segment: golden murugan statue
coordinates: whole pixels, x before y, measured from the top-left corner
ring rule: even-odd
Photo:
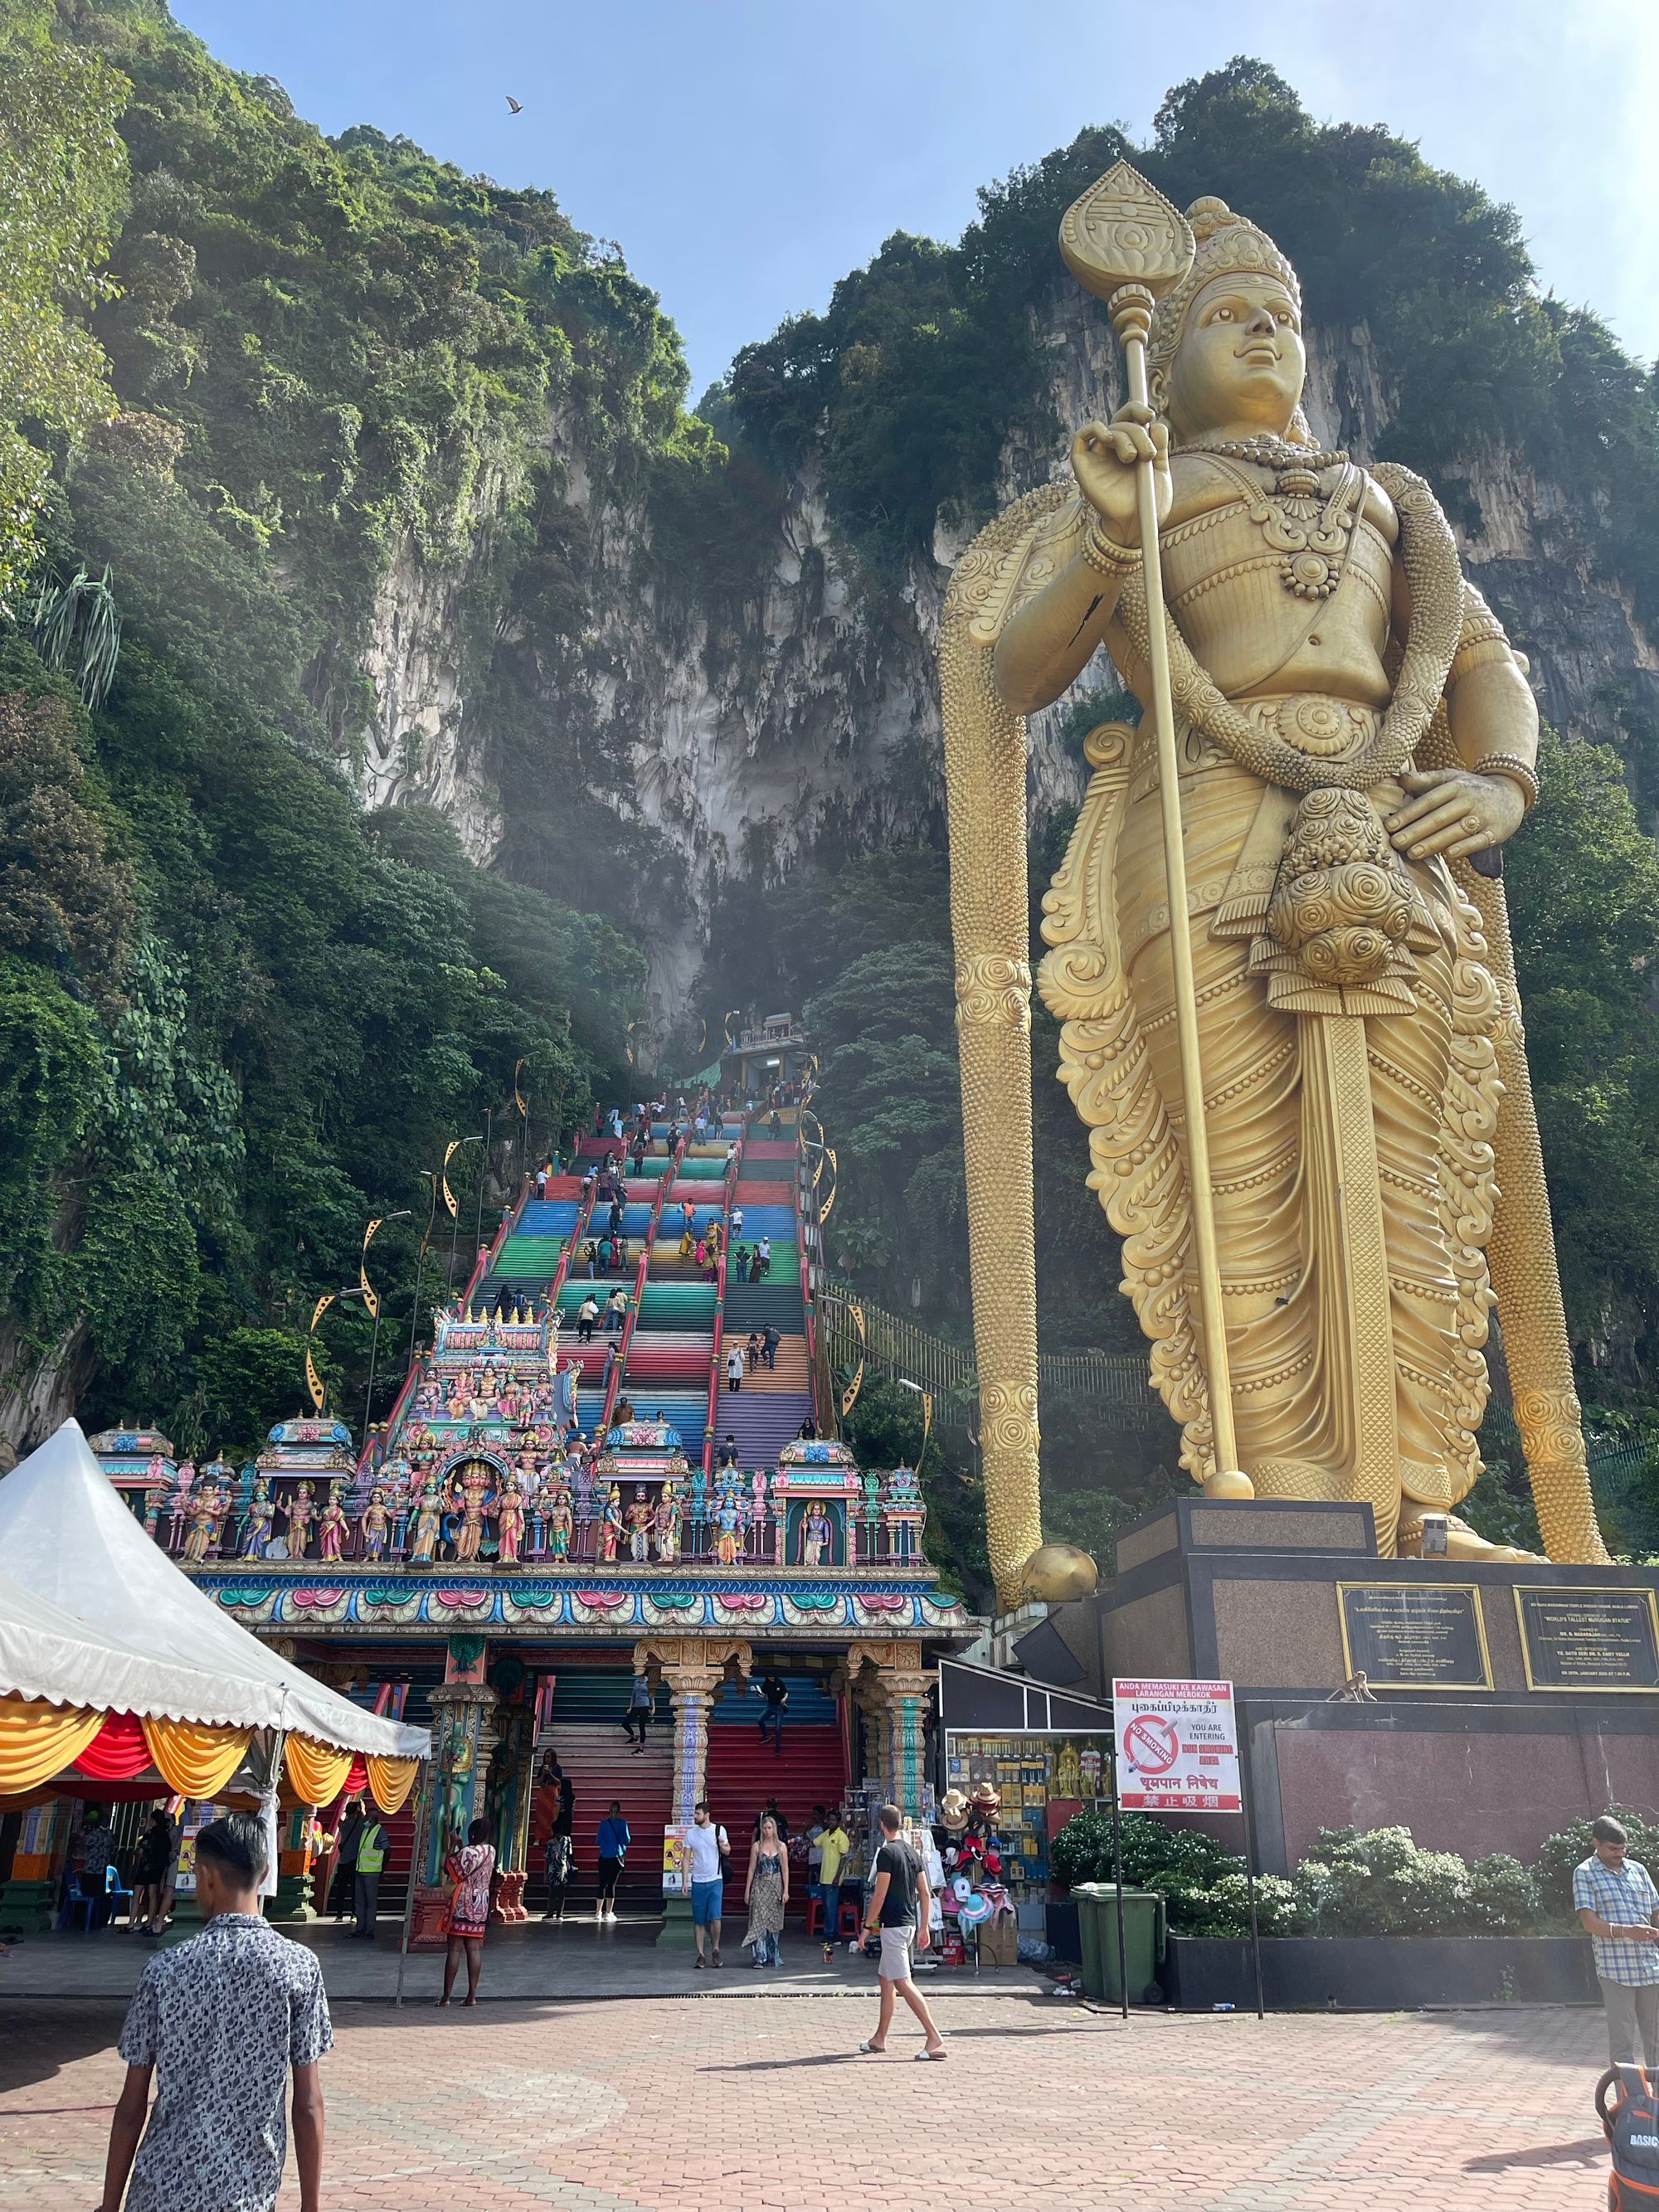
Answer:
[[[1417,1549],[1424,1512],[1454,1507],[1478,1477],[1489,1309],[1498,1305],[1524,1449],[1551,1557],[1604,1559],[1590,1499],[1496,853],[1536,798],[1537,713],[1522,659],[1460,566],[1450,529],[1428,487],[1409,470],[1319,449],[1300,408],[1305,365],[1297,275],[1267,235],[1212,198],[1180,216],[1122,164],[1072,209],[1060,231],[1067,265],[1109,304],[1142,397],[1073,441],[1073,483],[1035,490],[981,532],[956,568],[941,637],[960,1049],[991,1560],[1006,1601],[1039,1543],[1025,857],[1025,714],[1056,701],[1103,645],[1147,711],[1138,728],[1108,722],[1085,741],[1094,774],[1067,856],[1046,897],[1042,994],[1062,1024],[1060,1074],[1090,1133],[1091,1181],[1123,1243],[1123,1285],[1152,1343],[1152,1379],[1181,1429],[1182,1465],[1214,1495],[1369,1501],[1383,1553]],[[1166,653],[1180,813],[1167,851],[1153,678]],[[1207,1140],[1209,1220],[1194,1221],[1183,1076]],[[1237,1462],[1218,1466],[1208,1377],[1227,1370]],[[1167,872],[1185,863],[1188,931],[1176,945]],[[1144,561],[1140,521],[1156,499],[1158,559]],[[1453,1552],[1493,1554],[1453,1516]],[[1207,1342],[1203,1231],[1217,1335]]]

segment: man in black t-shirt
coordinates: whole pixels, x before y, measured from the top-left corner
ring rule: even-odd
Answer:
[[[883,1840],[876,1857],[874,1885],[866,1914],[866,1936],[879,1935],[879,2020],[874,2034],[859,2046],[862,2053],[879,2053],[884,2051],[897,1997],[902,1996],[923,2027],[925,2043],[917,2057],[940,2060],[946,2056],[944,2042],[911,1977],[912,1949],[927,1949],[929,1938],[930,1890],[924,1868],[912,1847],[900,1840],[902,1817],[896,1805],[883,1805],[878,1815]]]

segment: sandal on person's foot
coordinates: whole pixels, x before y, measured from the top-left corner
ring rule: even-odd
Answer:
[[[944,2060],[949,2053],[942,2044],[934,2047],[926,2046],[914,2055],[918,2061]]]
[[[872,2040],[865,2040],[859,2045],[859,2051],[861,2055],[884,2055],[886,2047],[884,2044],[878,2044]]]
[[[696,1955],[694,1961],[694,1969],[702,1970],[705,1967],[706,1962],[703,1955],[700,1953]]]
[[[714,1949],[712,1964],[714,1967],[718,1968],[721,1967],[723,1964],[722,1951],[717,1947]]]

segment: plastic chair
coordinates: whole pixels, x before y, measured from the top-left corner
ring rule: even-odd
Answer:
[[[121,1904],[125,1899],[130,1917],[132,1896],[131,1887],[123,1884],[118,1867],[112,1862],[106,1869],[105,1886],[106,1894],[111,1900],[110,1911],[112,1926],[118,1914]]]
[[[820,1934],[823,1922],[823,1909],[821,1899],[815,1896],[807,1901],[806,1934],[809,1939]]]
[[[852,1901],[843,1899],[840,1905],[838,1920],[838,1935],[842,1937],[856,1938],[862,1932],[862,1916],[859,1905]]]
[[[67,1930],[72,1925],[72,1915],[77,1908],[83,1913],[82,1932],[92,1933],[94,1899],[84,1893],[78,1875],[72,1873],[68,1875],[65,1897],[60,1910],[57,1924],[59,1933]]]

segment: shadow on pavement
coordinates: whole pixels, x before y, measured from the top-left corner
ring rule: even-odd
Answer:
[[[1513,2168],[1538,2168],[1570,2164],[1587,2166],[1599,2166],[1607,2154],[1604,2139],[1597,2137],[1565,2143],[1489,2154],[1466,2162],[1463,2171],[1469,2172],[1500,2172]]]
[[[112,2056],[127,2011],[127,2000],[28,2000],[26,2008],[6,2005],[3,1984],[0,1984],[0,2095],[52,2080],[64,2068],[106,2050]],[[52,2108],[50,2100],[12,2111],[38,2113]],[[75,2105],[64,2110],[108,2109]]]

